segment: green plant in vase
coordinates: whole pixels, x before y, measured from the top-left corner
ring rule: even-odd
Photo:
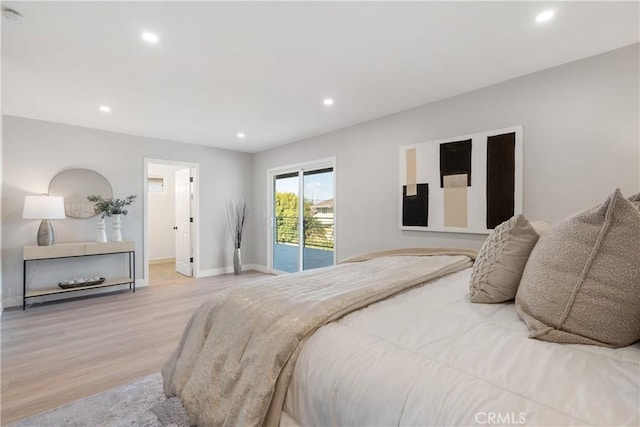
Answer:
[[[106,199],[99,195],[91,195],[86,198],[94,204],[95,211],[101,214],[101,221],[98,225],[99,232],[98,241],[102,242],[106,241],[106,235],[104,223],[104,216],[113,217],[112,224],[112,241],[122,241],[121,226],[121,215],[128,215],[128,210],[124,207],[131,205],[137,196],[132,194],[124,199],[115,198],[117,199],[110,198]]]

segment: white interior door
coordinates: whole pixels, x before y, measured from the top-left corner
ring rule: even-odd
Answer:
[[[187,168],[176,171],[175,176],[175,194],[176,240],[176,270],[177,272],[190,277],[192,276],[192,265],[191,258],[192,254],[191,245],[191,213],[190,168]]]

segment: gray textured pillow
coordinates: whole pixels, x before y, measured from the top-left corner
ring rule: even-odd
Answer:
[[[617,189],[603,204],[586,210],[560,222],[541,238],[529,257],[516,297],[516,304],[518,312],[529,328],[530,337],[552,342],[599,345],[609,347],[620,347],[629,345],[640,339],[640,212]]]
[[[497,303],[510,300],[515,297],[526,262],[539,237],[538,234],[523,215],[517,215],[497,226],[483,245],[474,264],[470,282],[470,289],[471,301],[475,303]]]
[[[629,198],[628,200],[632,202],[636,208],[636,209],[640,209],[640,193],[638,193],[630,197]]]
[[[550,228],[551,227],[549,222],[540,220],[542,221],[530,221],[530,224],[537,233],[540,237],[541,236],[547,232]]]

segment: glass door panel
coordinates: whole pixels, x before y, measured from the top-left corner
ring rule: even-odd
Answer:
[[[334,265],[334,169],[330,168],[300,169],[294,172],[273,175],[274,194],[273,207],[272,266],[273,270],[291,273],[311,269]]]
[[[334,198],[333,168],[316,170],[303,172],[304,211],[303,226],[303,270],[331,266],[334,262]]]
[[[274,183],[274,220],[273,257],[273,269],[286,272],[295,272],[299,271],[299,264],[300,257],[299,253],[300,231],[298,226],[299,222],[299,201],[300,183],[299,172],[294,172],[275,176]]]

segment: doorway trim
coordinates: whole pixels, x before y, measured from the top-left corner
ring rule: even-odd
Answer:
[[[267,243],[267,266],[269,274],[283,274],[284,272],[273,269],[273,247],[275,218],[273,214],[274,210],[274,178],[278,175],[290,172],[301,172],[318,169],[329,168],[333,168],[334,218],[334,234],[333,263],[335,266],[337,259],[337,247],[338,225],[337,217],[338,207],[336,157],[329,157],[316,160],[272,168],[266,170],[267,180],[267,186],[266,190],[267,198],[267,213],[266,217]]]
[[[196,278],[200,277],[199,258],[200,251],[199,236],[200,218],[199,203],[199,164],[197,163],[159,159],[149,158],[144,158],[143,179],[143,274],[147,285],[150,285],[149,269],[149,227],[148,220],[149,212],[148,189],[147,184],[149,164],[158,164],[174,166],[181,166],[190,168],[193,178],[193,197],[191,209],[194,219],[193,226],[191,230],[191,243],[193,256],[194,260],[192,268],[192,277]]]

